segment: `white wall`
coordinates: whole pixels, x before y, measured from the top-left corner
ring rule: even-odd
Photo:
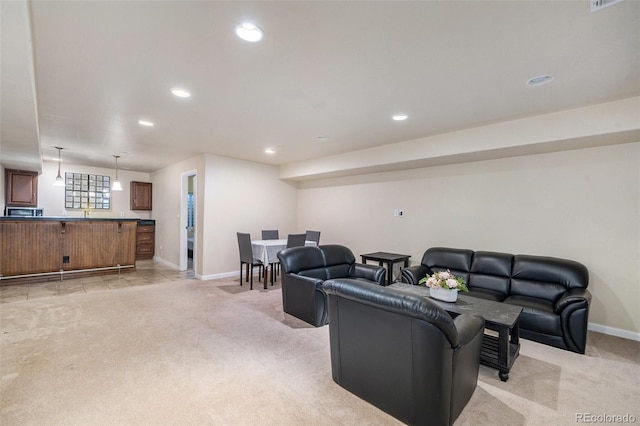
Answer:
[[[203,276],[210,276],[226,272],[239,270],[239,262],[236,232],[247,232],[255,239],[261,238],[261,229],[277,229],[284,238],[289,233],[297,232],[296,224],[297,210],[297,191],[295,185],[279,180],[277,167],[263,164],[211,155],[206,155],[207,172],[205,185],[207,193],[205,201],[205,223],[203,249],[205,254]]]
[[[65,199],[65,191],[63,187],[54,187],[53,184],[57,175],[58,162],[43,161],[43,172],[38,177],[38,207],[43,208],[44,216],[62,216],[65,210],[68,217],[82,217],[85,212],[81,209],[65,209],[64,203]],[[130,181],[150,182],[150,174],[118,169],[118,176],[123,186],[123,191],[111,191],[111,210],[101,210],[93,209],[89,211],[89,217],[104,218],[111,218],[120,217],[122,213],[127,218],[138,218],[147,219],[151,217],[151,211],[130,211]],[[61,173],[64,178],[65,172],[104,175],[115,179],[115,169],[95,167],[63,163],[61,167]]]
[[[154,195],[154,206],[158,199],[162,208],[153,209],[156,221],[156,257],[173,266],[180,264],[180,197],[182,173],[197,169],[196,211],[196,274],[204,279],[233,274],[239,270],[237,232],[250,232],[253,238],[259,238],[262,229],[279,229],[282,235],[296,231],[296,186],[279,180],[277,167],[219,156],[205,154],[176,164],[152,173],[154,187],[162,188],[162,194]]]
[[[298,193],[298,226],[322,230],[322,243],[341,243],[351,248],[357,255],[375,250],[411,254],[413,263],[418,263],[427,247],[442,246],[563,257],[584,263],[590,271],[590,290],[593,295],[590,322],[608,331],[634,338],[640,336],[640,185],[640,143],[620,145],[411,170],[314,181],[301,183]],[[403,208],[406,214],[404,218],[393,217],[393,208]]]
[[[156,221],[156,233],[155,258],[175,268],[180,266],[180,232],[187,224],[181,222],[182,184],[182,174],[189,171],[195,170],[198,177],[197,187],[194,192],[198,202],[196,214],[196,222],[197,241],[201,244],[201,233],[203,213],[201,201],[204,195],[203,180],[205,172],[204,156],[200,155],[177,163],[151,173],[151,179],[154,189],[153,199],[154,205],[154,213],[153,217]],[[202,250],[199,246],[195,252],[196,274],[201,274],[202,257]]]

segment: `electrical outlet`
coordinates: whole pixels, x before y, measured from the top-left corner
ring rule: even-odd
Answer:
[[[405,215],[405,211],[402,209],[394,209],[393,213],[394,217],[404,217]]]
[[[63,256],[63,263],[69,263],[70,261],[69,256]]]
[[[125,212],[123,211],[120,212],[120,217],[125,217]]]

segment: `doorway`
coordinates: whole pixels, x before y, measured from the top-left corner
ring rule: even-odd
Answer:
[[[189,274],[195,276],[197,255],[197,230],[196,226],[197,222],[197,181],[196,170],[182,173],[181,209],[180,250],[180,270],[189,272]]]

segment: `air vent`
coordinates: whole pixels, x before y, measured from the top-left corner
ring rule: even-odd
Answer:
[[[624,0],[590,0],[591,8],[591,12],[599,11],[600,10],[607,7],[620,2]]]

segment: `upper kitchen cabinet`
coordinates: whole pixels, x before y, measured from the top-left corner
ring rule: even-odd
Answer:
[[[130,210],[152,210],[152,183],[148,182],[140,182],[132,181],[130,185]]]
[[[5,171],[6,193],[6,206],[13,207],[37,207],[38,201],[38,172],[6,169]]]

